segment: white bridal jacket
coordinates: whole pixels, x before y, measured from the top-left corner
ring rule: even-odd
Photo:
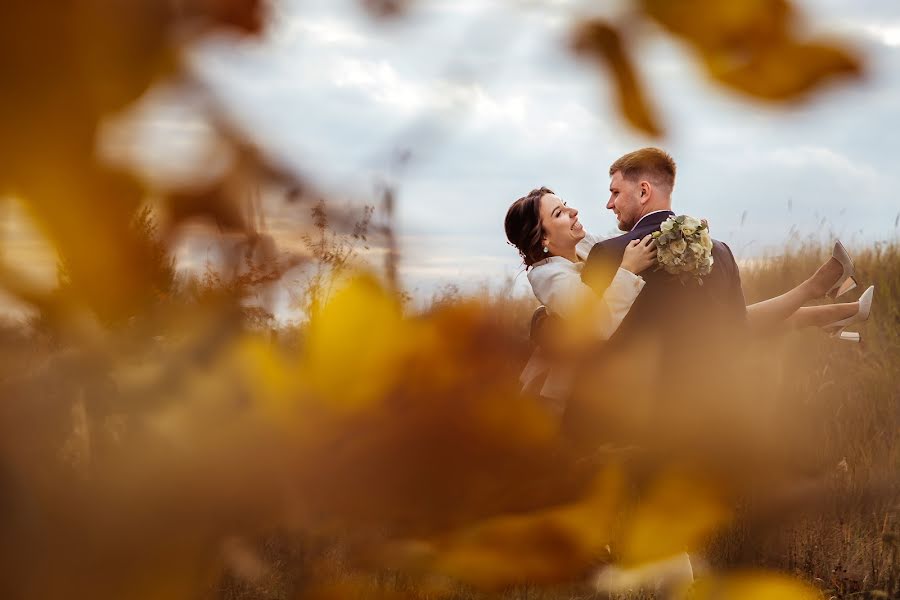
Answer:
[[[564,257],[550,257],[534,264],[527,275],[535,296],[546,308],[549,313],[557,315],[564,319],[573,318],[589,303],[594,303],[590,326],[594,328],[594,338],[601,341],[608,340],[620,325],[645,285],[644,279],[622,268],[618,269],[609,287],[601,296],[582,282],[581,273],[585,260],[591,249],[601,239],[588,233],[575,249],[580,262],[574,263]],[[524,387],[529,387],[537,378],[546,374],[546,378],[539,394],[551,404],[547,407],[560,414],[571,389],[574,374],[572,366],[552,361],[539,346],[533,353],[519,379]]]

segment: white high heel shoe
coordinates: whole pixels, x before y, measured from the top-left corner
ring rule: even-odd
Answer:
[[[827,297],[834,299],[855,288],[858,284],[855,278],[855,267],[845,248],[840,241],[836,241],[834,245],[832,257],[836,259],[842,266],[843,270],[842,274],[838,280],[826,294]]]
[[[856,314],[849,317],[824,326],[822,329],[830,333],[831,336],[843,340],[857,343],[861,341],[861,337],[859,333],[855,332],[843,332],[846,327],[853,324],[866,321],[869,317],[871,310],[874,294],[874,286],[870,286],[860,297],[859,302],[859,308]]]

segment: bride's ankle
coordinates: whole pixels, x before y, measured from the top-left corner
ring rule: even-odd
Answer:
[[[854,302],[846,303],[839,304],[843,309],[841,313],[841,318],[847,318],[852,316],[858,313],[860,305],[858,301]]]
[[[817,269],[815,273],[805,282],[811,298],[819,298],[824,296],[840,278],[843,272],[843,268],[837,260],[831,257]]]

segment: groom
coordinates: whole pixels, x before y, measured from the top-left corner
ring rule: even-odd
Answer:
[[[678,278],[660,270],[649,269],[643,273],[646,285],[610,342],[610,347],[641,338],[658,339],[666,349],[697,339],[699,331],[710,342],[716,335],[725,340],[740,334],[745,321],[746,312],[739,271],[730,249],[723,242],[715,241],[712,252],[714,263],[712,272],[704,278],[702,287],[693,283],[683,284]],[[658,148],[644,148],[624,155],[610,166],[610,198],[605,207],[615,213],[619,228],[625,234],[597,243],[591,250],[582,273],[582,280],[600,295],[608,287],[629,242],[657,231],[665,220],[674,215],[671,197],[675,183],[676,167],[672,157]]]

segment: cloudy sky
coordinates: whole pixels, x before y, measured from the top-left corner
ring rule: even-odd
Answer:
[[[598,234],[612,233],[615,221],[605,209],[608,165],[621,154],[643,145],[661,145],[672,153],[680,167],[674,199],[678,211],[708,218],[716,236],[730,243],[740,259],[775,250],[793,237],[841,238],[852,245],[896,237],[900,208],[897,135],[900,129],[900,6],[892,0],[799,2],[814,32],[840,36],[868,58],[868,77],[859,84],[831,87],[803,106],[776,109],[750,103],[710,83],[685,47],[650,27],[637,27],[631,32],[646,85],[668,128],[667,138],[657,141],[638,136],[615,114],[605,76],[571,56],[566,43],[574,15],[594,14],[585,2],[484,2],[477,0],[422,0],[403,21],[375,22],[350,1],[298,0],[279,5],[271,33],[262,45],[225,49],[212,44],[197,53],[197,71],[226,98],[230,111],[276,155],[317,177],[326,188],[361,196],[370,194],[375,180],[389,172],[399,186],[404,282],[419,296],[450,283],[464,287],[514,276],[519,286],[526,285],[516,253],[506,244],[501,223],[509,203],[535,186],[548,185],[582,212],[582,221]],[[389,167],[398,148],[412,152],[412,161],[401,171]],[[603,14],[619,18],[626,2],[606,2]]]
[[[677,211],[709,219],[715,236],[729,243],[740,260],[776,251],[790,239],[812,236],[823,241],[838,236],[851,246],[897,238],[900,203],[900,113],[900,4],[893,0],[804,0],[797,2],[815,33],[840,36],[868,60],[868,75],[862,83],[830,87],[803,106],[776,109],[749,102],[709,82],[688,50],[651,26],[627,27],[648,91],[669,132],[663,141],[636,135],[616,114],[605,74],[574,58],[566,43],[575,16],[599,14],[622,20],[628,1],[531,0],[417,0],[407,18],[385,22],[371,19],[354,0],[283,0],[275,8],[271,30],[262,42],[234,45],[210,42],[195,49],[193,65],[197,74],[218,92],[232,118],[272,154],[335,194],[371,200],[375,183],[387,177],[399,187],[399,224],[403,254],[401,274],[408,290],[422,299],[448,283],[466,288],[513,279],[518,289],[528,289],[516,252],[506,244],[502,223],[508,204],[535,187],[546,184],[582,212],[582,220],[594,233],[612,234],[615,220],[605,209],[608,165],[623,153],[647,145],[661,145],[675,157],[680,169],[674,199]],[[170,106],[169,114],[151,120],[152,149],[178,167],[178,141],[202,135],[202,127]],[[410,151],[411,160],[400,170],[393,161],[399,151]]]

